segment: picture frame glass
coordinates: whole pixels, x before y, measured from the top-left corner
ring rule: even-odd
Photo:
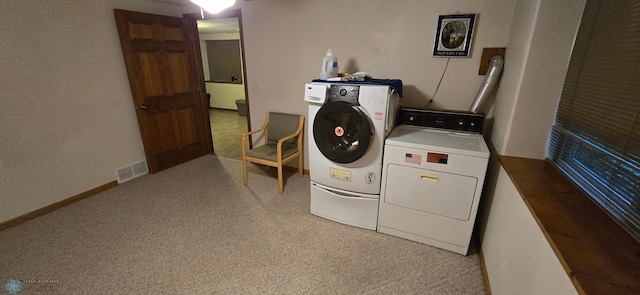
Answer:
[[[448,15],[440,16],[438,25],[435,45],[433,54],[434,56],[455,57],[468,57],[472,39],[475,18],[475,14],[468,14],[464,15]]]

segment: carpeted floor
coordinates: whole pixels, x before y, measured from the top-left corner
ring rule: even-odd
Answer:
[[[23,288],[19,295],[30,294],[485,294],[477,252],[464,256],[418,243],[371,231],[340,224],[309,214],[309,178],[286,171],[285,195],[279,195],[274,170],[250,165],[249,186],[242,185],[240,161],[209,155],[156,174],[139,178],[17,226],[0,232],[0,281],[4,284],[10,279],[20,279]]]

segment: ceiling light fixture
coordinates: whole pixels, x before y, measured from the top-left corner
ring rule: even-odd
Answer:
[[[220,12],[227,8],[228,8],[234,5],[236,1],[234,0],[191,0],[191,2],[199,6],[203,9],[210,13],[215,14]]]

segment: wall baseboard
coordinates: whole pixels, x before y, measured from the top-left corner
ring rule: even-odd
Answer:
[[[299,168],[291,166],[285,165],[283,165],[283,170],[295,172],[297,173],[298,169]],[[303,175],[309,175],[309,173],[310,173],[308,169],[303,169]]]
[[[479,257],[481,269],[482,271],[483,279],[485,287],[485,291],[487,295],[492,295],[489,279],[485,262],[483,252],[481,247],[479,247]]]
[[[115,180],[90,190],[71,197],[36,210],[1,223],[0,224],[0,231],[10,228],[45,214],[55,210],[71,204],[75,202],[89,197],[116,186],[118,185],[118,182]]]

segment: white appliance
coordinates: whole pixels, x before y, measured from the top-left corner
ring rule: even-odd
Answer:
[[[383,182],[381,186],[381,197],[379,209],[378,231],[384,233],[423,243],[465,255],[468,251],[487,168],[490,153],[481,133],[483,119],[483,115],[431,111],[401,110],[398,125],[386,140],[384,151]]]
[[[315,215],[338,222],[358,227],[375,230],[377,226],[377,219],[382,170],[382,156],[385,139],[394,127],[398,108],[399,96],[392,86],[352,83],[316,83],[305,84],[305,101],[309,102],[308,126],[309,162],[311,185],[311,199],[310,212]]]

